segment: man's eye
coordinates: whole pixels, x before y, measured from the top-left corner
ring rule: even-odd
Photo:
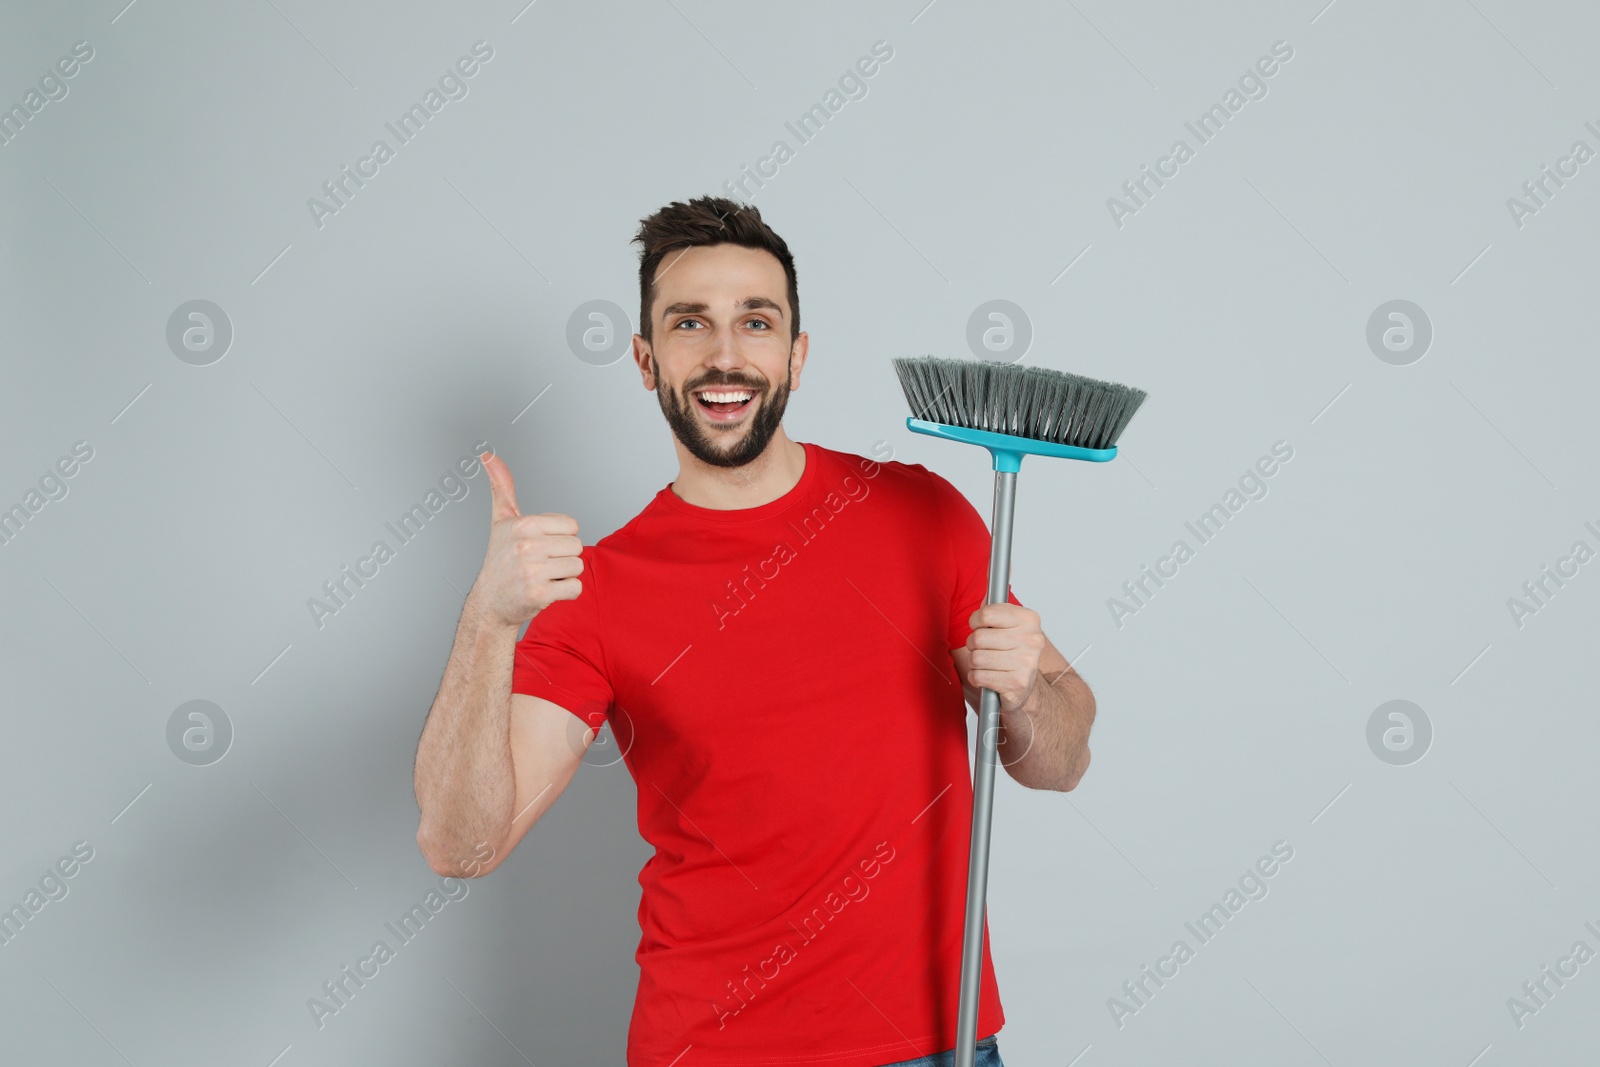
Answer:
[[[757,325],[762,326],[763,330],[770,329],[770,325],[763,320],[758,318],[750,319],[747,324],[752,325]]]
[[[679,328],[690,324],[699,325],[698,320],[690,319],[686,319],[679,322],[675,328]]]

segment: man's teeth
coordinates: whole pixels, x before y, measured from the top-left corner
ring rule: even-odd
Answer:
[[[719,392],[710,391],[702,391],[699,395],[702,400],[713,403],[741,403],[747,401],[753,396],[753,392],[745,391]]]

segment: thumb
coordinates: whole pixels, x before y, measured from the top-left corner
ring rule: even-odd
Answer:
[[[514,481],[510,471],[502,459],[495,454],[486,452],[481,455],[480,459],[488,476],[491,496],[491,522],[497,522],[507,518],[517,517],[521,514],[515,498]]]

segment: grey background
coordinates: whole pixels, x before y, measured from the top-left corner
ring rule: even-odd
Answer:
[[[1008,1064],[1572,1064],[1600,1038],[1600,962],[1591,962],[1519,1029],[1505,1002],[1600,923],[1594,688],[1600,563],[1590,563],[1519,629],[1505,603],[1600,521],[1593,411],[1598,161],[1517,226],[1505,202],[1600,122],[1594,7],[1573,2],[970,4],[500,3],[320,6],[303,0],[111,3],[4,6],[0,103],[13,104],[79,39],[96,55],[0,154],[1,506],[10,507],[79,439],[95,455],[0,553],[5,726],[0,901],[9,908],[78,840],[95,855],[0,954],[4,1060],[20,1064],[620,1063],[636,974],[638,837],[624,768],[588,767],[500,871],[477,881],[319,1030],[305,1003],[438,881],[417,852],[411,757],[488,530],[483,474],[320,630],[305,604],[481,439],[509,459],[523,506],[574,514],[590,544],[628,519],[677,472],[666,426],[628,360],[596,367],[567,348],[567,316],[591,299],[636,311],[636,221],[670,200],[720,191],[881,39],[894,57],[752,200],[795,250],[812,359],[786,422],[792,436],[865,455],[877,443],[947,475],[988,514],[986,456],[907,433],[891,355],[964,355],[968,315],[992,298],[1024,307],[1034,334],[1026,361],[1128,382],[1151,392],[1109,466],[1029,461],[1021,477],[1013,585],[1098,694],[1092,770],[1073,794],[1031,793],[1000,777],[990,903]],[[323,228],[305,204],[480,39],[495,58]],[[1280,39],[1295,56],[1143,209],[1115,226],[1107,202]],[[1106,604],[1280,440],[1294,457],[1139,613],[1116,626]],[[1120,1029],[1107,1004],[1280,839],[1295,857]],[[1367,718],[1389,699],[1415,701],[1434,727],[1425,758],[1395,767],[1367,748]],[[193,367],[167,348],[168,316],[194,298],[223,307],[235,337],[220,361]],[[1368,315],[1394,298],[1423,307],[1435,336],[1419,362],[1391,366],[1366,345]],[[234,729],[223,760],[193,767],[167,747],[174,708],[213,700]]]

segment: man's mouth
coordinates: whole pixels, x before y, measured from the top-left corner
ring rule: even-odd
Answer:
[[[710,387],[694,391],[694,395],[699,406],[715,422],[733,422],[742,417],[751,405],[758,394],[755,390],[741,387]]]

